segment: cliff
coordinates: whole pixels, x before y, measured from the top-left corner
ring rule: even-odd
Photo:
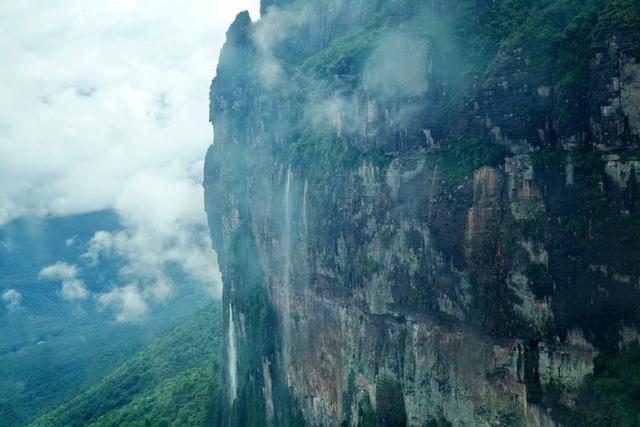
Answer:
[[[637,1],[592,0],[580,5],[565,1],[316,0],[305,2],[271,0],[262,2],[262,19],[254,22],[243,12],[230,27],[212,88],[210,116],[216,140],[207,153],[204,184],[207,215],[224,282],[225,356],[227,386],[225,425],[547,425],[578,423],[593,414],[604,397],[585,401],[606,364],[637,351],[640,291],[640,6]]]

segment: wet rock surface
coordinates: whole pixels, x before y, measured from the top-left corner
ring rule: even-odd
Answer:
[[[555,406],[571,407],[584,377],[593,371],[593,359],[602,351],[621,348],[639,324],[640,276],[637,247],[628,234],[638,223],[638,72],[634,52],[639,40],[612,34],[592,46],[589,71],[592,81],[584,127],[559,127],[554,88],[520,49],[500,50],[473,83],[442,70],[452,58],[427,34],[421,33],[419,17],[431,19],[452,14],[453,5],[437,2],[348,2],[320,0],[303,5],[263,1],[263,18],[255,24],[244,14],[231,26],[211,93],[211,120],[215,128],[215,142],[207,154],[204,185],[207,215],[224,282],[225,329],[234,326],[234,353],[237,369],[225,424],[244,424],[256,419],[274,425],[368,425],[448,423],[455,425],[554,425]],[[384,90],[365,84],[372,67],[378,87],[395,67],[380,68],[372,58],[387,45],[397,51],[408,45],[424,64],[412,65],[415,93]],[[371,34],[350,35],[387,11],[377,44],[365,54],[348,50]],[[337,39],[343,52],[329,74],[317,77],[318,56],[332,60]],[[254,37],[270,26],[282,31],[268,47]],[[291,24],[291,10],[308,15]],[[562,390],[551,405],[547,396],[558,388]],[[409,83],[393,76],[391,88]]]

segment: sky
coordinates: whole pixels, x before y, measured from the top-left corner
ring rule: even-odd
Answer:
[[[128,295],[134,303],[168,295],[172,292],[161,271],[164,263],[184,262],[189,273],[211,283],[210,243],[202,229],[206,222],[203,205],[202,180],[203,159],[214,135],[208,120],[208,91],[226,31],[238,11],[249,10],[253,19],[258,19],[259,0],[70,0],[25,0],[0,2],[0,25],[3,29],[0,50],[0,225],[23,216],[62,216],[115,208],[124,227],[116,233],[98,233],[87,247],[85,262],[98,263],[102,254],[112,251],[129,259],[122,275],[129,283],[115,283],[111,294],[89,296],[76,266],[59,266],[42,274],[44,278],[61,280],[63,298],[74,300],[91,298],[122,308]],[[17,306],[20,302],[13,292],[2,296],[6,302]],[[219,294],[219,278],[212,285]],[[145,314],[138,304],[134,311]]]

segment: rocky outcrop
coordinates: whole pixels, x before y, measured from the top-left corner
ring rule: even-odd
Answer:
[[[640,272],[634,258],[639,252],[625,230],[638,225],[637,68],[631,49],[638,41],[612,36],[593,46],[590,73],[594,86],[587,100],[590,113],[583,126],[558,126],[556,91],[549,76],[532,67],[521,49],[501,50],[474,79],[450,70],[461,61],[435,34],[422,31],[426,22],[441,22],[440,34],[450,34],[445,26],[459,18],[453,3],[402,1],[355,2],[320,0],[312,2],[262,2],[263,18],[255,23],[242,13],[231,26],[211,91],[211,120],[215,127],[215,143],[207,153],[204,188],[209,225],[223,275],[225,320],[227,346],[228,402],[225,425],[373,425],[448,423],[455,425],[553,425],[557,408],[571,408],[584,377],[593,370],[593,358],[601,351],[626,345],[640,322],[636,311],[640,298]]]
[[[591,132],[594,141],[601,150],[613,150],[633,144],[638,144],[640,136],[640,70],[640,64],[633,54],[637,47],[637,39],[626,34],[615,34],[601,42],[594,45],[594,59],[591,63],[591,76],[592,94],[590,106],[592,119],[591,124]]]

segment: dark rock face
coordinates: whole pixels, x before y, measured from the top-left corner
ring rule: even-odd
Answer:
[[[533,145],[555,142],[550,140],[551,119],[550,114],[552,99],[551,87],[530,71],[522,51],[518,49],[510,52],[500,52],[487,71],[487,75],[482,84],[481,91],[480,106],[478,120],[482,120],[487,128],[491,130],[497,142],[508,141],[514,147],[518,142]]]
[[[225,424],[242,425],[369,425],[422,425],[447,421],[455,425],[554,425],[547,397],[553,387],[562,386],[561,405],[570,407],[585,376],[593,371],[593,358],[601,351],[622,347],[638,337],[640,291],[639,248],[629,230],[640,230],[638,202],[640,107],[640,71],[635,55],[638,38],[608,35],[594,45],[589,57],[591,89],[583,107],[590,112],[577,126],[559,126],[557,93],[548,75],[533,67],[522,49],[501,50],[474,79],[462,75],[463,58],[442,40],[423,30],[427,23],[447,35],[445,25],[463,2],[317,0],[305,3],[262,1],[263,18],[255,24],[242,13],[231,26],[211,91],[211,120],[215,128],[215,143],[207,153],[204,188],[209,225],[223,274],[226,321],[226,362],[230,386]]]
[[[590,104],[591,126],[591,132],[594,142],[603,150],[613,150],[626,147],[631,144],[637,144],[640,137],[638,130],[640,126],[640,111],[638,111],[638,82],[640,70],[640,65],[633,56],[638,49],[637,39],[625,34],[616,34],[594,46],[594,59],[591,64],[591,79],[592,95]]]

